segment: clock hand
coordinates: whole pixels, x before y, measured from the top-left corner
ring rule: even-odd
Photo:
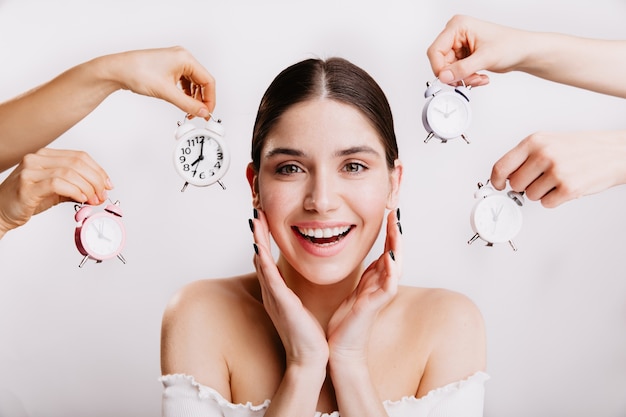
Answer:
[[[496,222],[498,221],[499,216],[501,213],[504,206],[502,204],[496,212],[493,208],[491,209],[493,217],[493,221]]]
[[[111,242],[111,239],[110,239],[104,235],[101,235],[100,238],[101,239]]]
[[[453,110],[444,114],[444,117],[447,118],[458,109],[455,108],[453,109],[451,109]]]
[[[204,159],[204,157],[205,156],[201,155],[192,163],[191,162],[191,166],[197,165],[200,161]]]
[[[106,240],[110,242],[111,242],[111,238],[110,240],[107,236],[105,236],[104,232],[104,228],[105,224],[104,223],[100,223],[100,229],[99,238],[102,239]]]
[[[445,116],[446,112],[446,111],[443,110],[438,107],[434,106],[433,108],[435,108],[433,109]]]
[[[200,143],[201,145],[200,154],[198,157],[191,165],[192,166],[196,165],[200,163],[200,161],[204,160],[203,149],[205,140],[202,138]],[[194,177],[196,173],[198,171],[197,170],[193,171]]]
[[[200,161],[204,159],[203,151],[205,140],[203,136],[200,143],[201,143],[201,145],[200,154],[197,161],[199,162]]]
[[[95,223],[91,223],[92,229],[93,227],[96,231],[98,235],[98,238],[100,238],[102,237],[102,233],[100,229],[100,226],[102,225],[96,225]]]

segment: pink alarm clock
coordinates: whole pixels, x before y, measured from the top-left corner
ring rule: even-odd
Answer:
[[[125,243],[126,236],[125,227],[121,220],[122,214],[118,200],[113,204],[107,204],[103,211],[94,213],[94,206],[88,205],[76,205],[75,221],[78,223],[75,230],[75,242],[79,251],[84,257],[79,265],[81,269],[88,259],[93,259],[98,263],[111,258],[116,257],[125,264],[126,262],[121,253]]]

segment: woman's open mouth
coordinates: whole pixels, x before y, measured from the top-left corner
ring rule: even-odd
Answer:
[[[353,226],[347,226],[327,228],[300,228],[294,226],[293,229],[301,236],[305,239],[317,245],[331,245],[337,243],[347,235],[351,230]]]

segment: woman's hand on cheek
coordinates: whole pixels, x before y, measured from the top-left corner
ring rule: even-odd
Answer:
[[[254,263],[261,289],[264,307],[272,321],[283,343],[286,354],[287,365],[295,364],[301,366],[326,367],[328,359],[328,347],[324,332],[317,320],[304,306],[298,296],[287,286],[276,265],[271,253],[269,229],[263,212],[257,210],[258,218],[251,220],[255,244],[255,250]]]
[[[357,287],[353,292],[339,307],[330,321],[328,328],[328,338],[330,350],[331,360],[336,358],[361,361],[366,359],[366,354],[369,337],[372,327],[379,312],[390,303],[397,293],[398,283],[401,273],[402,254],[399,219],[396,212],[390,212],[387,218],[387,232],[384,252],[380,257],[370,264],[363,274]]]

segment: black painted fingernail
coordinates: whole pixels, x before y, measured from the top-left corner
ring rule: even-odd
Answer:
[[[249,225],[251,232],[254,232],[254,225],[252,219],[248,219]]]
[[[400,222],[398,220],[397,225],[397,226],[399,230],[400,234],[404,234],[403,233],[402,227]]]
[[[388,252],[393,261],[395,261],[395,256],[392,250],[391,250]]]
[[[253,210],[253,217],[256,219],[258,219],[258,211],[255,207]]]
[[[256,255],[260,254],[259,253],[259,251],[258,247],[256,243],[253,243],[253,247]]]
[[[396,214],[398,222],[400,221],[400,209],[398,208],[397,207]]]

